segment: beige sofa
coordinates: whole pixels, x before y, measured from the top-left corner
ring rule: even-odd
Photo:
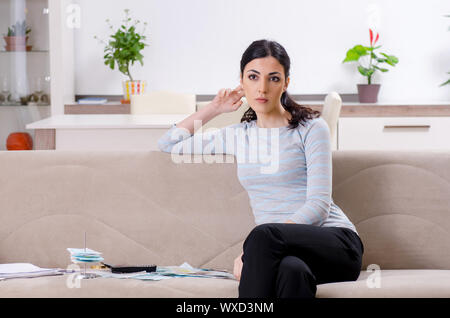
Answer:
[[[193,156],[200,163],[174,163],[170,154],[158,152],[113,152],[17,151],[0,153],[0,263],[29,262],[42,267],[67,267],[70,263],[67,247],[83,247],[85,230],[87,234],[88,247],[103,252],[106,261],[112,263],[154,263],[158,265],[179,265],[185,262],[197,267],[223,269],[232,272],[234,259],[241,253],[243,240],[254,225],[247,194],[236,177],[236,163],[217,163],[218,158],[233,160],[232,156],[217,155],[213,163],[204,162],[209,157]],[[450,297],[450,152],[416,152],[334,151],[333,156],[333,199],[355,224],[365,245],[362,271],[358,281],[318,285],[317,297]],[[0,297],[238,297],[238,280],[197,278],[174,278],[162,281],[121,280],[110,278],[83,280],[79,288],[68,288],[68,275],[0,281]]]

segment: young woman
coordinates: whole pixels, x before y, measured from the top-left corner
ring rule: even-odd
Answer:
[[[363,245],[354,226],[344,213],[332,200],[332,160],[329,129],[319,113],[295,103],[286,92],[289,83],[290,59],[284,48],[276,41],[260,40],[252,43],[243,54],[240,67],[240,85],[234,89],[222,89],[210,104],[172,127],[158,142],[160,150],[171,153],[180,151],[195,153],[195,143],[201,143],[200,153],[208,148],[211,154],[222,152],[241,156],[237,163],[239,181],[248,192],[256,226],[248,235],[243,245],[243,253],[236,258],[234,264],[234,274],[239,281],[239,298],[265,297],[292,298],[315,298],[317,284],[355,280],[359,277],[363,251]],[[242,104],[243,95],[250,106],[239,123],[218,130],[212,135],[220,140],[211,147],[210,138],[203,138],[194,132],[201,126],[193,122],[199,119],[204,124],[221,113],[236,111]],[[250,150],[257,143],[259,149],[271,149],[277,156],[268,160],[250,160]],[[276,168],[263,170],[270,165]],[[238,129],[240,133],[229,134]],[[267,133],[270,129],[270,139]]]

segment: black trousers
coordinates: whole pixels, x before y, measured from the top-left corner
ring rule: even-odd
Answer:
[[[350,229],[339,227],[324,227],[302,224],[276,223],[268,223],[256,226],[249,234],[243,245],[243,264],[239,288],[239,298],[314,298],[316,293],[316,285],[326,283],[345,281],[354,281],[359,277],[364,249],[363,244],[358,235]]]

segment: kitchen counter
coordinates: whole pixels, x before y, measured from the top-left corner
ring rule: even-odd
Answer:
[[[141,149],[146,150],[158,150],[157,141],[173,124],[181,121],[191,114],[169,114],[135,115],[126,114],[90,115],[57,115],[25,125],[27,129],[35,129],[34,150],[137,150]]]
[[[450,101],[444,101],[442,102],[426,102],[420,103],[398,102],[367,103],[349,102],[342,102],[340,117],[438,117],[443,116],[447,117],[450,116]],[[323,102],[301,102],[300,104],[320,111],[323,105]]]
[[[169,128],[172,124],[182,120],[190,115],[188,114],[165,114],[143,115],[117,114],[100,114],[96,115],[86,114],[82,114],[78,115],[57,115],[38,121],[31,123],[26,126],[27,129],[73,129],[77,128],[81,129],[98,128],[118,128],[122,129],[133,128]]]

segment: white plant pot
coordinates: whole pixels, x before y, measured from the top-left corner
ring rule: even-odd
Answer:
[[[130,100],[132,95],[141,95],[145,93],[145,91],[147,84],[145,80],[135,80],[133,81],[123,81],[123,92],[124,100]]]

